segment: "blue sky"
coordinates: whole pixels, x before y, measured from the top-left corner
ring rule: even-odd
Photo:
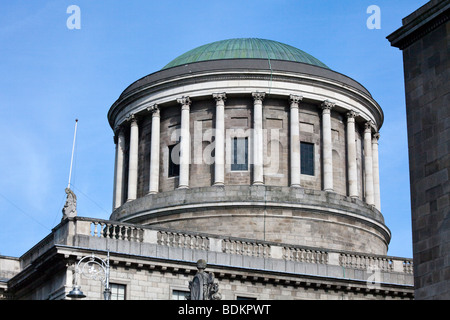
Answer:
[[[279,41],[304,50],[327,64],[330,68],[353,78],[365,86],[384,110],[385,122],[380,131],[380,171],[382,212],[392,233],[388,255],[412,257],[409,177],[402,55],[400,50],[391,47],[385,37],[401,26],[401,19],[425,4],[427,0],[314,0],[301,0],[155,1],[119,0],[111,1],[15,0],[0,2],[0,223],[0,255],[18,257],[51,232],[61,219],[68,179],[75,119],[79,119],[72,185],[78,199],[78,212],[80,216],[108,219],[111,212],[114,159],[113,133],[106,118],[109,108],[128,85],[146,75],[157,71],[177,56],[198,46],[218,40],[241,37],[255,37]],[[66,11],[70,5],[78,5],[81,11],[81,29],[68,30],[66,22],[70,15]],[[370,15],[366,11],[371,4],[381,8],[381,29],[367,29],[366,22]]]

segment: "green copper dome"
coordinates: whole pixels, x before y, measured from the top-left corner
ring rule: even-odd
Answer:
[[[163,69],[203,61],[229,59],[260,59],[281,60],[305,63],[321,67],[328,68],[324,63],[307,53],[299,49],[276,41],[253,38],[240,38],[218,41],[198,47],[181,55],[166,65]]]

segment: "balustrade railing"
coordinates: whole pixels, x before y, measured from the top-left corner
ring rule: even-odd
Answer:
[[[282,259],[288,261],[313,264],[336,265],[346,268],[358,269],[362,270],[375,267],[383,272],[395,272],[407,274],[413,274],[413,263],[411,259],[359,254],[345,252],[329,251],[298,246],[290,246],[269,242],[225,237],[195,233],[177,232],[166,230],[161,230],[150,227],[105,220],[78,217],[67,221],[54,229],[52,233],[22,256],[22,267],[28,265],[43,251],[47,250],[56,243],[70,245],[73,237],[78,235],[112,239],[141,243],[148,243],[177,248],[220,252],[228,254],[262,258]]]
[[[328,252],[318,250],[301,248],[297,247],[283,247],[283,257],[285,260],[303,262],[321,264],[328,264]]]
[[[108,238],[139,242],[142,242],[143,240],[144,229],[136,226],[102,221],[91,221],[91,236]]]
[[[252,242],[230,239],[222,239],[222,252],[232,254],[251,256],[256,257],[269,258],[271,255],[270,245],[265,243]]]
[[[409,274],[413,274],[413,262],[410,260],[403,260],[402,265],[403,263],[403,272]]]
[[[192,249],[205,250],[209,250],[209,238],[205,236],[186,234],[188,233],[182,233],[166,231],[158,231],[157,236],[157,242],[159,245],[163,245],[172,247]]]
[[[370,256],[354,254],[345,253],[341,253],[339,259],[340,265],[347,268],[362,269],[367,269],[371,267],[374,267],[380,270],[387,271],[393,271],[393,262],[392,258],[384,257]]]

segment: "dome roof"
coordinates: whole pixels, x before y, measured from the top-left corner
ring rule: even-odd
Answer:
[[[191,50],[179,56],[166,65],[163,69],[203,61],[229,59],[260,59],[281,60],[297,62],[309,64],[329,69],[326,65],[316,58],[301,50],[291,46],[276,41],[253,38],[239,38],[219,41],[204,45]]]

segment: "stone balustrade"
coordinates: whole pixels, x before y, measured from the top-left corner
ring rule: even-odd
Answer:
[[[107,238],[135,242],[153,243],[162,246],[177,248],[220,252],[228,254],[262,258],[270,258],[303,263],[329,265],[338,265],[345,268],[364,270],[370,268],[374,268],[386,272],[397,272],[412,275],[413,269],[412,259],[399,258],[386,256],[379,256],[345,252],[327,251],[316,248],[308,248],[290,245],[236,238],[225,237],[221,236],[181,232],[123,223],[112,221],[77,218],[73,223],[86,225],[81,228],[77,226],[77,231],[89,230],[86,235],[93,237]]]
[[[358,269],[366,269],[370,267],[377,268],[384,271],[393,271],[393,258],[389,257],[384,257],[370,256],[357,254],[341,253],[339,257],[340,265],[344,267]]]
[[[267,258],[271,256],[271,248],[269,244],[265,243],[231,239],[222,239],[222,252],[231,254],[244,255],[258,257],[263,258]]]
[[[105,220],[79,217],[63,220],[48,236],[22,256],[22,269],[32,262],[40,254],[54,245],[65,245],[76,246],[95,250],[106,247],[102,240],[115,241],[118,249],[127,243],[139,246],[147,245],[171,248],[175,250],[187,250],[235,256],[247,257],[251,259],[267,260],[311,265],[337,267],[348,270],[363,270],[376,269],[382,272],[403,274],[412,276],[413,270],[413,263],[411,259],[327,250],[316,248],[309,248],[272,242],[268,242],[206,234],[179,232],[147,226],[136,225]],[[135,251],[142,255],[143,249]],[[274,262],[273,265],[281,265]]]
[[[102,237],[116,239],[131,241],[142,242],[143,238],[144,229],[138,226],[128,225],[104,221],[91,221],[91,235],[97,237]]]
[[[201,250],[209,250],[209,238],[205,236],[182,233],[167,231],[157,231],[157,243],[160,245],[173,247],[178,248],[183,248]]]
[[[322,264],[328,264],[328,253],[324,251],[319,250],[302,248],[298,247],[283,247],[283,258],[286,260],[302,262]]]

